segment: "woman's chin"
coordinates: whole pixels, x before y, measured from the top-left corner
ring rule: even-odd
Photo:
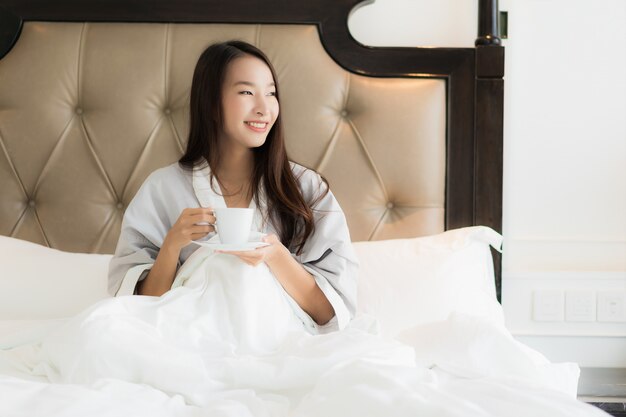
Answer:
[[[252,149],[253,148],[258,148],[264,145],[266,141],[266,137],[262,137],[255,140],[251,140],[247,142],[247,147]]]

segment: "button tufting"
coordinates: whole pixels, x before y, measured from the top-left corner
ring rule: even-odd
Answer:
[[[75,112],[77,113],[75,114],[82,115],[83,113],[83,109],[81,108],[76,108]]]
[[[122,202],[118,202],[116,206],[118,209],[122,209],[124,206]]]
[[[386,206],[388,210],[389,209],[393,209],[394,207],[394,203],[390,202],[388,202]]]
[[[28,204],[30,207],[34,207],[35,206],[35,202],[34,200],[30,200],[29,202],[28,200]]]
[[[341,116],[345,118],[345,116],[346,118],[348,114],[347,110],[342,110],[340,113]]]
[[[168,115],[171,114],[171,110],[168,108],[167,107],[164,111],[164,113]]]

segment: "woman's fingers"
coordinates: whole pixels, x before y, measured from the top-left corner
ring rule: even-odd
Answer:
[[[256,258],[250,258],[245,256],[235,255],[236,256],[245,263],[249,265],[254,266],[258,265],[260,262],[260,260]],[[233,255],[235,254],[231,253],[229,254],[233,254]]]
[[[189,229],[192,235],[193,234],[198,234],[202,233],[206,234],[210,233],[214,231],[214,226],[210,225],[194,225]]]
[[[204,208],[198,209],[187,209],[183,210],[183,214],[181,216],[181,220],[184,224],[189,225],[211,225],[215,224],[215,217],[212,209]]]
[[[211,208],[185,208],[181,213],[180,217],[194,217],[213,216],[215,211]]]
[[[215,218],[213,215],[213,209],[209,208],[184,208],[175,223],[168,232],[166,238],[169,243],[179,249],[189,244],[191,240],[195,240],[207,235],[215,230],[212,224],[215,223]]]
[[[205,213],[212,214],[213,214],[213,208],[210,208],[200,207],[198,208],[187,208],[183,209],[183,214],[192,215],[196,215]]]
[[[236,256],[244,262],[252,266],[256,266],[263,261],[263,255],[256,250],[242,251],[230,251],[218,250],[215,252],[222,253]]]
[[[193,233],[190,240],[196,240],[204,237],[208,235],[208,233]]]

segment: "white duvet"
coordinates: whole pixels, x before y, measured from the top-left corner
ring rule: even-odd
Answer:
[[[538,353],[516,342],[502,326],[474,317],[453,314],[448,320],[408,329],[394,341],[377,336],[375,320],[358,316],[344,331],[311,336],[294,314],[290,299],[264,264],[252,268],[235,257],[202,249],[193,254],[180,271],[170,292],[159,298],[134,296],[105,299],[47,334],[40,341],[0,351],[0,417],[73,416],[317,416],[463,416],[602,416],[606,413],[574,399],[579,370],[574,364],[551,364]],[[11,341],[0,341],[5,348]]]

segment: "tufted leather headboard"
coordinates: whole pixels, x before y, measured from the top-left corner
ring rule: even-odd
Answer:
[[[323,173],[346,213],[353,241],[429,235],[454,227],[483,223],[500,230],[501,173],[502,49],[493,35],[494,21],[480,22],[486,35],[479,38],[477,48],[367,48],[355,42],[347,32],[346,21],[357,0],[292,1],[282,0],[265,1],[251,13],[255,1],[169,1],[96,1],[83,3],[71,0],[47,2],[0,0],[0,19],[4,33],[0,45],[0,81],[0,233],[70,251],[113,253],[125,207],[149,173],[180,158],[187,136],[189,87],[194,66],[201,51],[213,42],[237,38],[253,43],[266,52],[277,69],[288,150],[292,159]],[[495,11],[493,1],[481,0],[481,8]]]

